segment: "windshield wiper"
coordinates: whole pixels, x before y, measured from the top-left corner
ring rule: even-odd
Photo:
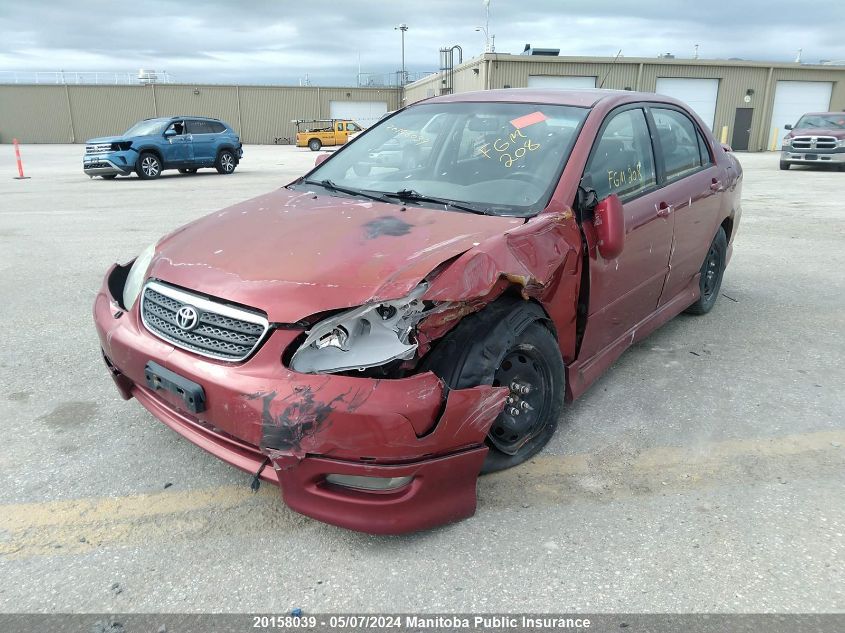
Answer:
[[[353,196],[357,196],[384,202],[390,202],[384,196],[368,193],[362,190],[361,190],[339,186],[329,179],[319,181],[307,179],[300,181],[304,184],[318,185],[330,191],[334,191]]]
[[[453,200],[420,194],[420,193],[412,189],[404,189],[394,192],[386,192],[382,195],[386,198],[395,198],[403,201],[426,202],[439,204],[459,210],[482,215],[487,215],[486,211]]]

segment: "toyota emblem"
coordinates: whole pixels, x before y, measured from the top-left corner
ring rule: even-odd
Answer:
[[[186,305],[179,309],[176,315],[176,320],[177,324],[182,330],[189,331],[195,328],[199,321],[199,315],[196,309],[191,306]]]

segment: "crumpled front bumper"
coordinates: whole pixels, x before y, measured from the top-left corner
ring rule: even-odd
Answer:
[[[203,358],[177,348],[149,333],[140,322],[137,304],[126,314],[113,301],[106,282],[95,300],[94,317],[104,356],[123,398],[134,397],[158,419],[205,450],[239,469],[255,474],[268,457],[272,465],[261,471],[262,480],[280,485],[285,502],[293,510],[331,524],[371,533],[396,534],[424,529],[472,516],[476,506],[476,479],[487,451],[484,440],[491,425],[504,406],[508,389],[484,386],[450,391],[430,372],[401,379],[384,380],[333,375],[305,375],[290,371],[280,362],[284,351],[302,331],[294,329],[275,329],[251,359],[237,365]],[[146,384],[144,370],[150,360],[204,387],[207,409],[197,414],[186,412],[180,399],[166,391],[154,391]],[[368,491],[327,482],[327,474],[385,478],[410,477],[410,483],[389,491]]]

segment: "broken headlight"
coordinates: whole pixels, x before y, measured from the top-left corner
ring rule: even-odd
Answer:
[[[305,340],[291,358],[290,365],[293,370],[302,373],[328,373],[381,366],[393,360],[412,358],[418,345],[414,337],[415,326],[425,313],[425,305],[421,298],[427,288],[426,284],[420,284],[406,298],[365,305],[339,314],[319,322],[308,332]]]
[[[156,244],[154,243],[143,250],[135,260],[127,276],[124,286],[122,296],[123,307],[127,310],[131,309],[139,295],[149,267],[155,253],[155,248]]]

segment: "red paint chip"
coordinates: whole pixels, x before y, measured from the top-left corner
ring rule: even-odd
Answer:
[[[518,129],[538,123],[546,120],[548,118],[541,112],[538,111],[533,113],[520,117],[510,121],[513,126]]]

